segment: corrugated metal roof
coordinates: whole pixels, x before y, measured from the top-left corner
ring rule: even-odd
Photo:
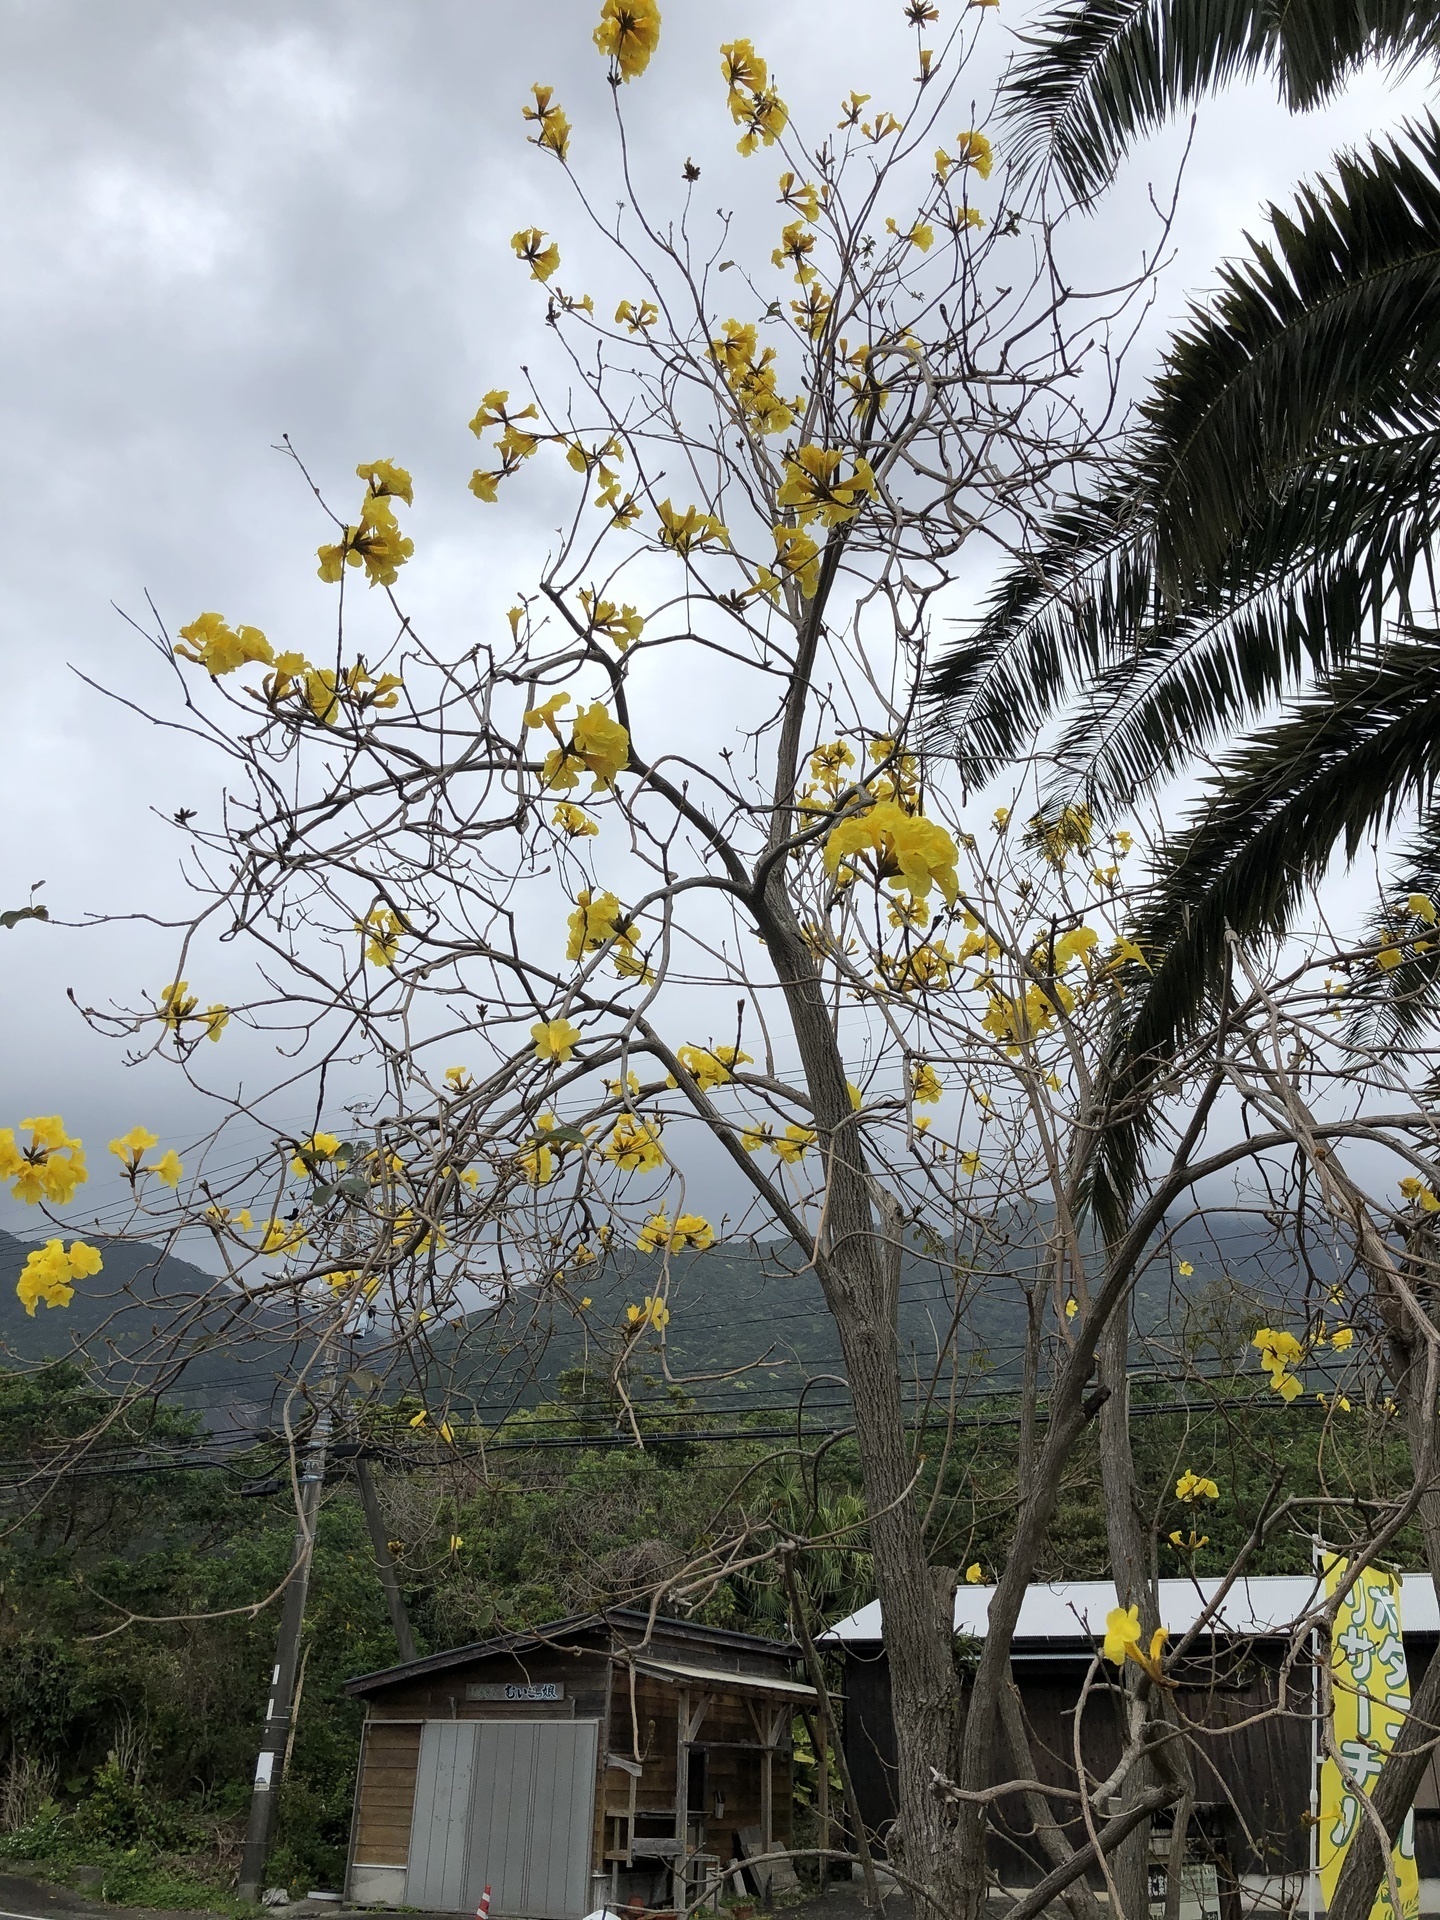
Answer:
[[[636,1652],[633,1663],[637,1671],[664,1679],[674,1684],[776,1696],[797,1701],[814,1702],[818,1697],[813,1687],[804,1683],[751,1673],[705,1669],[658,1659]]]
[[[1014,1637],[1016,1641],[1078,1642],[1103,1633],[1105,1616],[1118,1602],[1113,1582],[1099,1581],[1031,1585],[1025,1594]],[[1237,1582],[1228,1594],[1215,1624],[1218,1631],[1244,1636],[1274,1633],[1310,1610],[1317,1600],[1317,1583],[1309,1576],[1259,1576]],[[1160,1615],[1174,1637],[1193,1624],[1205,1602],[1222,1586],[1220,1579],[1162,1579],[1159,1583]],[[1440,1634],[1440,1609],[1429,1573],[1403,1575],[1402,1622],[1407,1633]],[[880,1603],[876,1600],[832,1626],[820,1639],[830,1644],[881,1643],[883,1639]],[[977,1639],[985,1636],[994,1585],[958,1587],[954,1615],[956,1631]]]

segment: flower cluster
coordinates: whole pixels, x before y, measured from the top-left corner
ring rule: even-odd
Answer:
[[[736,150],[743,156],[750,156],[761,145],[772,146],[788,124],[788,108],[769,82],[767,63],[755,50],[750,40],[742,39],[721,46],[721,72],[727,88],[727,103],[735,124],[744,128]]]
[[[1192,1505],[1203,1499],[1218,1501],[1220,1497],[1218,1486],[1213,1479],[1198,1475],[1192,1470],[1187,1469],[1177,1481],[1175,1491],[1177,1500]]]
[[[158,1161],[148,1165],[142,1164],[144,1154],[158,1143],[158,1136],[138,1124],[126,1134],[108,1142],[109,1151],[120,1159],[127,1180],[134,1186],[139,1175],[143,1173],[153,1174],[165,1185],[176,1188],[183,1173],[183,1166],[174,1149],[167,1149]]]
[[[827,871],[837,876],[842,866],[852,871],[857,856],[866,856],[875,877],[908,892],[915,899],[926,899],[932,887],[938,887],[947,904],[953,906],[958,895],[957,845],[946,829],[920,815],[907,812],[895,801],[882,801],[838,823],[826,840],[824,859]]]
[[[1127,1658],[1133,1661],[1154,1681],[1164,1684],[1161,1662],[1164,1644],[1168,1637],[1168,1630],[1159,1626],[1152,1635],[1148,1652],[1141,1647],[1142,1636],[1138,1618],[1138,1606],[1132,1604],[1129,1608],[1116,1607],[1107,1614],[1103,1651],[1104,1658],[1117,1666],[1123,1665]]]
[[[41,1116],[23,1119],[19,1126],[30,1131],[30,1141],[18,1144],[13,1128],[0,1128],[0,1182],[9,1182],[12,1195],[28,1205],[43,1201],[62,1206],[70,1203],[78,1186],[89,1179],[81,1140],[68,1135],[61,1116]]]
[[[877,498],[879,485],[865,456],[856,455],[850,473],[842,472],[847,457],[842,450],[807,444],[785,458],[785,479],[776,496],[778,505],[794,510],[802,527],[815,519],[828,528],[842,524],[860,512],[867,499]]]
[[[217,1043],[230,1019],[229,1011],[223,1004],[213,1003],[201,1011],[197,997],[189,993],[187,980],[177,980],[165,986],[159,995],[158,1012],[162,1024],[179,1039],[185,1039],[186,1023],[194,1022],[202,1029],[205,1037]]]
[[[604,0],[600,22],[594,33],[594,43],[601,54],[614,61],[614,70],[622,81],[627,82],[643,73],[658,45],[661,21],[655,0]]]
[[[543,787],[565,793],[576,787],[583,772],[593,775],[592,795],[610,788],[629,761],[629,733],[599,701],[578,709],[570,725],[569,740],[562,734],[557,714],[572,702],[569,692],[560,692],[524,715],[525,727],[549,731],[556,744],[547,754],[541,770]]]
[[[393,586],[400,568],[414,553],[413,541],[401,535],[392,502],[398,499],[409,505],[414,504],[410,474],[390,461],[379,460],[357,466],[357,475],[367,483],[358,523],[343,528],[339,541],[318,548],[319,578],[329,583],[340,582],[346,567],[363,567],[370,585]]]
[[[103,1261],[97,1249],[80,1240],[74,1240],[67,1251],[59,1239],[50,1239],[43,1247],[30,1252],[17,1284],[16,1292],[28,1316],[34,1317],[37,1306],[42,1299],[48,1308],[64,1308],[73,1297],[75,1281],[102,1271]]]
[[[537,124],[536,134],[527,137],[531,143],[554,154],[562,162],[567,160],[571,127],[563,110],[553,102],[553,87],[538,84],[531,85],[534,105],[522,107],[523,119]]]
[[[781,432],[792,425],[803,401],[786,401],[778,391],[775,369],[776,351],[771,347],[759,348],[756,325],[731,319],[723,322],[722,337],[710,340],[712,353],[735,400],[742,419],[751,430],[762,436]]]
[[[1304,1390],[1292,1369],[1303,1360],[1303,1349],[1299,1341],[1287,1331],[1261,1327],[1252,1339],[1251,1345],[1259,1352],[1261,1365],[1269,1378],[1272,1389],[1289,1404]]]
[[[627,1324],[636,1329],[647,1326],[661,1332],[668,1324],[671,1316],[668,1308],[662,1299],[656,1296],[646,1296],[642,1305],[629,1304],[626,1309]]]
[[[576,909],[568,919],[567,959],[574,962],[584,955],[613,945],[616,971],[621,978],[638,978],[645,984],[654,976],[638,950],[640,928],[627,920],[616,894],[583,889],[577,897]]]
[[[672,1227],[667,1212],[661,1211],[649,1216],[636,1241],[637,1250],[642,1253],[663,1251],[675,1254],[688,1248],[702,1251],[714,1244],[714,1233],[710,1223],[700,1215],[679,1214]]]

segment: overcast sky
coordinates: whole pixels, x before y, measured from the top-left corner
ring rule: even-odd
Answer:
[[[546,537],[542,491],[482,510],[464,489],[476,448],[464,426],[486,386],[507,383],[533,334],[537,304],[507,245],[512,230],[532,222],[564,232],[558,173],[523,143],[518,109],[532,80],[554,82],[582,140],[604,137],[605,67],[589,43],[599,0],[537,0],[519,9],[484,0],[123,0],[0,0],[0,386],[7,474],[3,622],[6,751],[0,757],[0,908],[20,904],[36,879],[54,915],[179,912],[178,841],[163,823],[181,805],[214,814],[220,773],[212,757],[93,691],[81,673],[158,712],[174,712],[166,674],[116,609],[144,618],[147,593],[172,628],[211,606],[299,647],[332,607],[312,559],[323,530],[295,472],[272,448],[286,432],[323,482],[347,493],[357,460],[393,456],[416,475],[408,601],[421,621],[460,632],[496,618]],[[850,86],[883,95],[914,66],[898,0],[668,0],[661,52],[628,97],[640,164],[671,183],[688,155],[733,199],[734,142],[716,69],[720,39],[754,37],[796,112],[826,127]],[[180,1142],[197,1124],[176,1075],[124,1067],[121,1047],[89,1034],[64,997],[130,999],[169,980],[173,938],[143,923],[88,931],[28,926],[0,935],[1,1124],[59,1110],[94,1146],[140,1119]],[[1294,122],[1257,89],[1205,110],[1183,192],[1176,250],[1144,343],[1148,347],[1264,206],[1340,145],[1396,124],[1425,94],[1368,78],[1325,114]],[[1131,266],[1148,182],[1173,166],[1179,134],[1147,147],[1086,239],[1098,268]],[[1008,1],[986,21],[988,59],[997,65],[1021,16]],[[10,1208],[0,1223],[33,1232],[35,1217]]]

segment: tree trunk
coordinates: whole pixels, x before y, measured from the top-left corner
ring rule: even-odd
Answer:
[[[897,1757],[897,1820],[889,1844],[906,1874],[930,1890],[942,1913],[976,1916],[984,1905],[984,1873],[965,1870],[955,1844],[955,1811],[933,1792],[934,1777],[954,1778],[960,1720],[960,1689],[953,1651],[954,1574],[937,1574],[930,1566],[902,1400],[898,1312],[904,1224],[897,1203],[869,1174],[848,1091],[846,1072],[818,974],[777,877],[767,886],[761,923],[787,1004],[827,1167],[822,1222],[814,1250],[814,1265],[840,1340],[850,1392],[889,1671]]]

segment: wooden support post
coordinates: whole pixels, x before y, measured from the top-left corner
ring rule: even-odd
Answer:
[[[831,1835],[828,1735],[828,1727],[825,1715],[819,1714],[813,1726],[812,1738],[817,1764],[817,1788],[816,1803],[819,1846],[825,1851],[819,1860],[820,1882],[823,1888],[830,1880],[828,1853],[832,1843]]]
[[[761,1806],[762,1852],[767,1855],[773,1851],[774,1839],[773,1800],[773,1758],[780,1720],[780,1708],[771,1706],[765,1710],[765,1731],[761,1783]],[[773,1878],[773,1867],[766,1867],[767,1880]]]
[[[677,1743],[675,1819],[675,1836],[677,1844],[673,1872],[673,1903],[677,1912],[683,1912],[686,1905],[686,1854],[688,1843],[688,1793],[690,1738],[690,1697],[688,1688],[678,1689],[677,1706]]]

